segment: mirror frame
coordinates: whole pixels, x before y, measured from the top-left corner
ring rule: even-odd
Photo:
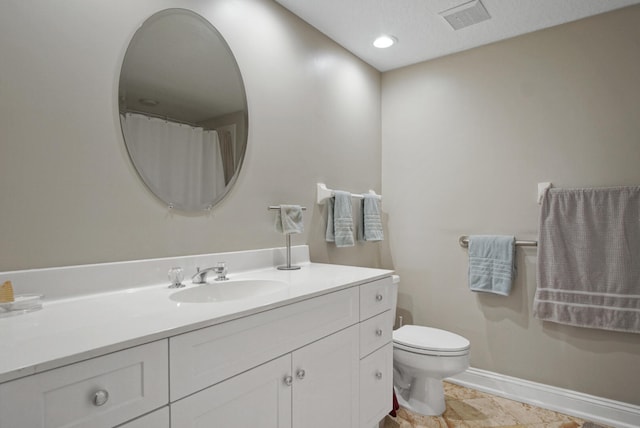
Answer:
[[[226,40],[214,25],[205,18],[197,13],[188,9],[180,8],[167,8],[154,13],[144,20],[130,39],[123,57],[118,78],[118,121],[126,150],[137,174],[150,192],[170,209],[190,213],[208,212],[225,198],[234,186],[243,167],[249,139],[249,122],[248,103],[243,76],[235,56]],[[242,148],[237,157],[237,165],[235,165],[234,172],[228,183],[226,183],[223,191],[218,194],[210,201],[206,201],[197,207],[187,206],[174,202],[166,200],[154,189],[154,185],[148,182],[143,173],[139,162],[134,158],[130,145],[127,141],[121,119],[124,112],[121,103],[121,97],[123,74],[127,58],[137,37],[144,29],[146,24],[153,23],[157,19],[174,14],[178,14],[189,17],[200,22],[211,32],[212,36],[217,37],[220,43],[225,49],[229,56],[229,60],[233,63],[240,86],[240,92],[237,96],[242,99],[243,110],[238,110],[244,114],[243,140],[235,141],[236,147]]]

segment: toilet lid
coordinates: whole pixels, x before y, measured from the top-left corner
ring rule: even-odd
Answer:
[[[401,327],[393,332],[393,342],[400,345],[418,350],[429,351],[440,353],[457,352],[469,350],[470,343],[466,338],[451,332],[439,329],[421,326],[409,325]]]

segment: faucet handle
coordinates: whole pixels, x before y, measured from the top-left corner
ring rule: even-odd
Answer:
[[[168,272],[168,276],[171,283],[168,288],[181,288],[185,286],[182,282],[184,278],[184,270],[180,267],[171,267]]]
[[[216,266],[214,270],[218,275],[216,279],[214,280],[218,281],[222,281],[227,280],[226,274],[228,270],[224,261],[220,261],[222,262],[217,262]]]

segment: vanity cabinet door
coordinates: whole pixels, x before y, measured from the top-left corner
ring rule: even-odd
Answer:
[[[264,428],[291,428],[291,397],[292,393],[291,364],[291,355],[288,354],[171,404],[171,427],[176,428],[214,427],[237,428],[259,427]]]
[[[360,389],[359,393],[360,401],[360,428],[366,428],[377,427],[380,420],[382,420],[392,407],[392,391],[393,387],[392,376],[393,343],[388,343],[384,346],[360,361]]]
[[[357,428],[359,419],[359,328],[355,325],[336,333],[293,352],[292,368],[293,384],[293,428]]]

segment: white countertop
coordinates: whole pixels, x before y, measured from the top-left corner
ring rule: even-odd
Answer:
[[[358,285],[391,275],[392,271],[388,270],[313,263],[297,263],[303,267],[296,271],[285,271],[269,268],[228,274],[229,281],[248,279],[277,280],[286,282],[288,286],[284,289],[270,294],[231,301],[207,303],[181,303],[170,300],[170,294],[186,289],[169,289],[166,282],[161,284],[49,301],[45,300],[43,310],[17,316],[0,318],[0,382],[6,381],[130,347],[278,307],[330,292]],[[188,288],[197,287],[189,281],[184,281]]]

